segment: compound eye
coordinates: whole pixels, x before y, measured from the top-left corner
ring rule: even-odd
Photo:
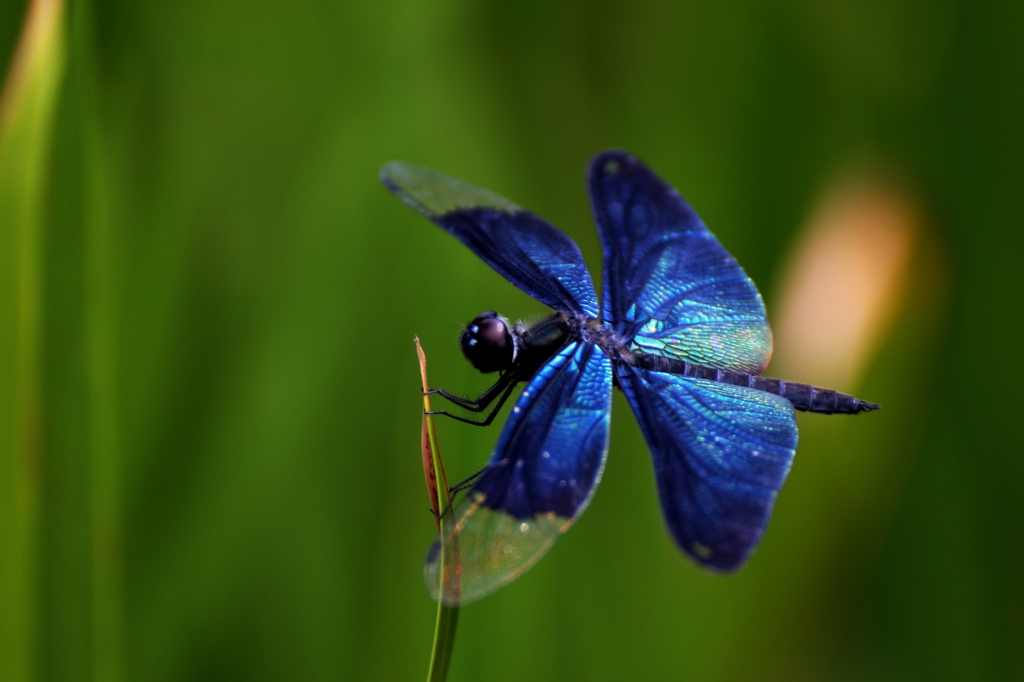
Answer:
[[[515,356],[515,345],[506,320],[493,311],[487,311],[478,316],[468,324],[461,336],[460,343],[464,355],[479,372],[488,373],[502,370],[511,366]]]

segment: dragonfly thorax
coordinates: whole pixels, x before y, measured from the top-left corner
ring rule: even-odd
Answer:
[[[460,338],[460,344],[463,354],[477,370],[483,373],[489,373],[509,368],[515,360],[517,352],[517,343],[509,328],[508,321],[493,311],[486,311],[475,318],[466,326]]]

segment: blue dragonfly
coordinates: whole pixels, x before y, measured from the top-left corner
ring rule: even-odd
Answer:
[[[424,578],[433,598],[449,605],[467,604],[493,592],[530,569],[585,510],[601,479],[607,457],[612,389],[619,386],[633,410],[652,454],[661,506],[668,531],[680,549],[699,565],[717,572],[733,572],[746,562],[764,534],[776,496],[791,468],[798,437],[794,411],[853,414],[878,409],[876,405],[833,390],[760,376],[772,353],[772,338],[761,296],[735,259],[719,243],[686,201],[636,157],[618,150],[599,154],[588,167],[589,190],[604,254],[604,289],[601,303],[577,244],[549,223],[491,191],[426,168],[402,162],[387,163],[380,171],[383,183],[406,203],[449,232],[510,282],[556,312],[532,325],[511,322],[491,310],[471,320],[460,337],[461,351],[478,371],[499,374],[496,382],[475,400],[431,389],[470,416],[440,411],[462,421],[488,425],[519,384],[526,381],[485,469],[452,490],[467,492],[453,509],[454,519],[428,553]],[[460,564],[441,567],[439,545],[459,546]]]

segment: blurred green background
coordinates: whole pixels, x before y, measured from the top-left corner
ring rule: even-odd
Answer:
[[[907,292],[895,320],[848,390],[885,408],[859,418],[800,417],[801,448],[766,539],[750,564],[734,577],[708,576],[680,557],[662,528],[648,452],[623,398],[616,397],[608,469],[588,513],[538,566],[509,587],[462,611],[450,680],[747,679],[905,680],[1024,679],[1024,460],[1021,443],[1024,101],[1024,2],[870,1],[848,6],[817,2],[363,2],[64,2],[38,1],[56,30],[41,57],[57,74],[47,99],[19,101],[9,78],[4,92],[8,129],[0,159],[0,678],[7,680],[405,680],[425,675],[436,608],[422,586],[421,562],[434,532],[419,462],[420,397],[413,334],[425,343],[433,383],[469,394],[487,386],[456,350],[459,326],[486,308],[528,318],[543,309],[381,188],[376,169],[391,158],[421,163],[489,187],[551,220],[578,242],[596,274],[601,258],[582,179],[588,158],[607,147],[629,148],[680,189],[761,288],[772,316],[785,263],[816,203],[842,168],[865,159],[899,171],[901,189],[926,210],[907,269]],[[441,422],[440,437],[450,478],[460,479],[484,464],[499,431]],[[9,72],[29,3],[9,0],[0,7],[0,59]]]

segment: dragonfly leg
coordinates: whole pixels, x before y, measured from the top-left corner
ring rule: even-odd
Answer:
[[[504,389],[500,396],[488,413],[482,418],[465,417],[442,410],[433,410],[425,412],[426,414],[437,415],[443,415],[461,422],[478,426],[487,426],[491,424],[506,401],[514,390],[516,383],[511,381]],[[487,405],[485,404],[475,409],[467,407],[465,409],[475,412],[479,412],[486,409]],[[487,402],[491,403],[495,399],[491,397]],[[446,397],[443,393],[437,393],[443,397]]]
[[[463,398],[450,393],[442,389],[436,388],[428,389],[424,394],[429,395],[437,395],[468,411],[481,412],[499,395],[507,388],[510,383],[516,383],[516,372],[510,371],[504,373],[493,385],[484,391],[481,395],[474,399]]]
[[[449,488],[449,494],[455,494],[467,489],[488,469],[487,465],[473,474],[469,477]]]
[[[479,478],[488,468],[486,466],[469,477],[449,488],[449,502],[440,513],[435,513],[436,518],[440,519],[444,517],[454,504],[456,495],[461,492],[471,487],[475,480]]]
[[[436,388],[432,388],[424,392],[424,395],[436,395],[441,397],[466,410],[478,412],[483,410],[483,406],[479,405],[484,396],[476,399],[468,399],[449,393],[443,389]]]
[[[442,389],[430,389],[426,391],[426,395],[437,395],[447,400],[457,406],[470,412],[479,413],[488,409],[497,398],[497,402],[483,418],[469,418],[450,413],[444,410],[433,410],[426,413],[429,414],[443,415],[465,423],[483,426],[490,425],[517,383],[517,373],[512,370],[503,374],[497,382],[475,399],[462,398],[449,393]]]

